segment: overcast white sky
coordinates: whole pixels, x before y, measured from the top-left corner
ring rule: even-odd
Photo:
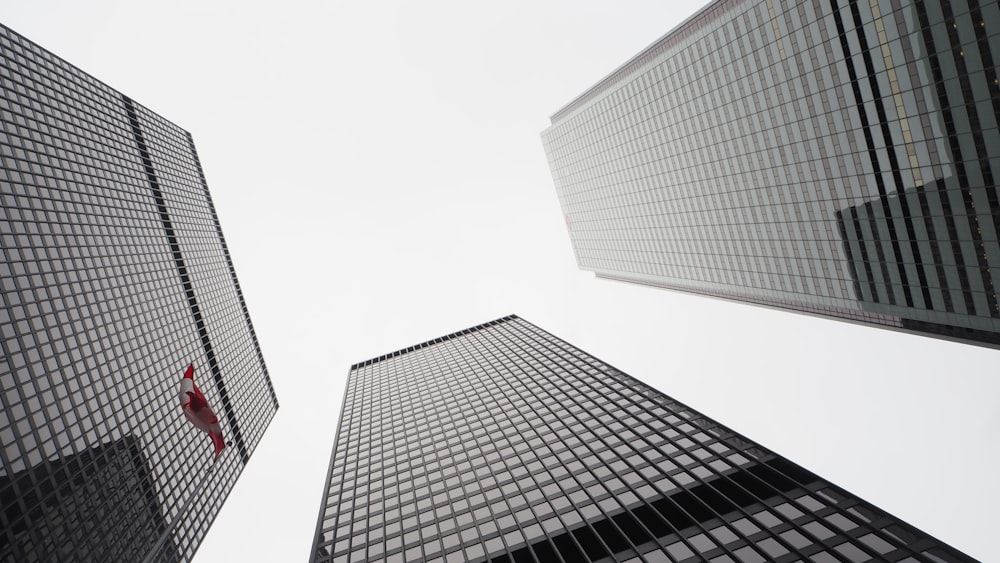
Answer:
[[[176,1],[158,3],[0,0],[2,22],[192,132],[281,405],[277,416],[195,558],[196,563],[302,561],[308,558],[349,364],[511,313],[517,313],[980,560],[1000,560],[997,541],[1000,451],[1000,352],[815,318],[596,279],[576,266],[538,135],[553,112],[699,8],[701,1],[582,0],[481,2]]]

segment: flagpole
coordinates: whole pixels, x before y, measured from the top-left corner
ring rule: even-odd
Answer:
[[[218,461],[218,457],[216,457],[210,466],[205,472],[198,484],[188,495],[182,504],[177,516],[160,536],[155,544],[144,559],[142,563],[153,563],[155,554],[158,554],[163,544],[176,527],[177,524],[186,513],[190,503],[199,491],[203,491],[205,482],[213,474]]]

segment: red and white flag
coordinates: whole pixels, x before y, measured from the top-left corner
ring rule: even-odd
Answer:
[[[209,406],[205,397],[193,380],[194,369],[193,365],[189,365],[181,382],[179,397],[184,414],[195,426],[209,434],[214,444],[216,459],[225,447],[222,431],[218,418]]]

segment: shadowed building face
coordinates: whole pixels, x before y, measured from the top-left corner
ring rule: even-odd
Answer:
[[[50,460],[14,474],[0,476],[0,506],[7,530],[0,538],[0,560],[21,562],[62,560],[69,561],[141,561],[168,526],[160,505],[151,471],[138,441],[131,436],[63,458]],[[168,543],[161,552],[160,561],[174,562],[181,560],[173,543]]]

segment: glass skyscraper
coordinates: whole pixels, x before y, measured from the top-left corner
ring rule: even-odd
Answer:
[[[581,561],[678,562],[848,561],[949,562],[973,560],[806,470],[516,316],[509,316],[352,365],[313,544],[312,562],[408,561],[575,562]]]
[[[0,562],[11,563],[66,561],[186,561],[190,559],[251,456],[278,406],[191,137],[187,132],[7,28],[0,28],[0,332]],[[202,488],[197,488],[212,460],[211,440],[183,418],[178,399],[179,382],[188,364],[195,364],[197,382],[219,415],[224,434],[231,444]]]
[[[996,181],[1000,171],[1000,85],[996,66],[1000,58],[1000,10],[996,2],[900,0],[716,0],[555,113],[542,138],[579,266],[601,277],[702,294],[1000,348],[1000,304],[998,300],[1000,205]]]

